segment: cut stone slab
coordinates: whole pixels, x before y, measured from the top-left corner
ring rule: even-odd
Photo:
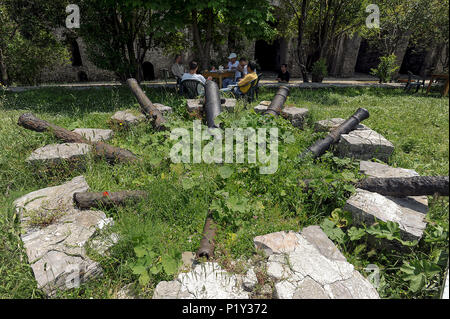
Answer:
[[[138,299],[138,297],[136,295],[133,290],[133,284],[131,283],[126,285],[119,290],[116,295],[116,299]]]
[[[187,99],[187,104],[188,112],[190,112],[201,111],[203,108],[203,104],[201,99]]]
[[[111,118],[112,121],[120,125],[129,126],[136,125],[143,121],[145,121],[146,118],[144,114],[137,114],[136,116],[136,111],[129,110],[125,110],[123,111],[117,111]]]
[[[92,149],[90,145],[82,143],[66,143],[62,144],[50,144],[33,151],[31,155],[27,158],[27,162],[34,164],[40,164],[58,163],[64,160],[70,161],[74,161],[85,160]]]
[[[112,130],[108,129],[102,129],[82,128],[78,128],[73,130],[73,132],[78,134],[82,136],[92,142],[105,141],[109,140],[113,137],[114,133]]]
[[[202,111],[204,106],[203,103],[203,99],[187,99],[187,107],[189,112]],[[230,98],[226,98],[224,104],[221,104],[221,110],[232,111],[234,110],[237,102],[236,99]]]
[[[225,102],[226,103],[222,104],[222,108],[223,108],[228,111],[234,111],[234,110],[236,106],[237,100],[232,98],[227,98],[226,100],[225,98]]]
[[[252,267],[247,272],[243,280],[243,288],[247,291],[251,291],[254,289],[258,282],[257,277]]]
[[[386,196],[360,189],[357,189],[356,193],[350,197],[345,206],[344,209],[352,213],[354,222],[369,225],[373,224],[375,217],[385,222],[389,221],[396,222],[399,226],[403,240],[420,240],[426,227],[426,223],[425,218],[428,211],[428,200],[426,196],[412,196],[400,198]],[[360,161],[360,172],[371,178],[409,177],[420,176],[416,171],[408,169],[391,167],[387,165],[373,162]]]
[[[426,226],[425,218],[428,208],[427,206],[415,201],[412,201],[407,198],[396,198],[384,196],[377,193],[370,192],[362,189],[356,189],[356,193],[352,195],[345,205],[344,209],[352,213],[354,223],[370,225],[374,223],[376,218],[385,222],[389,221],[397,223],[399,226],[401,235],[403,240],[419,240],[422,236]]]
[[[281,115],[290,121],[294,127],[297,127],[302,129],[309,112],[308,109],[304,108],[290,107],[285,107],[282,111]]]
[[[255,237],[253,241],[256,249],[260,249],[264,251],[267,256],[269,256],[275,253],[287,253],[292,251],[295,249],[298,240],[297,233],[291,231],[289,232],[282,231],[280,232],[272,233],[261,236]]]
[[[449,281],[448,266],[447,269],[444,282],[444,286],[441,299],[449,299]]]
[[[341,118],[334,118],[327,120],[323,120],[316,122],[314,128],[315,132],[329,132],[333,130],[346,121],[345,119]],[[356,130],[364,130],[369,129],[368,127],[363,124],[359,124],[356,128]]]
[[[183,268],[187,269],[191,269],[195,261],[195,253],[191,252],[183,252],[182,255]]]
[[[168,106],[158,103],[153,103],[154,106],[163,114],[167,114],[172,113],[172,108]]]
[[[229,274],[216,263],[212,262],[198,264],[191,272],[179,274],[178,279],[170,282],[160,282],[155,289],[153,299],[248,299],[251,295],[243,289],[240,280],[236,275]]]
[[[21,236],[30,264],[39,287],[51,296],[59,289],[64,290],[75,287],[91,278],[102,275],[102,269],[99,264],[93,261],[87,256],[84,248],[85,244],[97,230],[110,223],[103,212],[99,211],[79,210],[74,207],[72,195],[76,192],[86,192],[89,188],[83,176],[79,176],[66,183],[58,186],[47,188],[32,192],[18,199],[14,203],[17,212],[20,217],[23,232]]]
[[[260,104],[254,107],[254,111],[257,113],[264,113],[268,108],[268,106],[266,105],[264,105],[260,103]]]
[[[337,154],[342,157],[347,157],[364,160],[376,158],[386,162],[394,150],[394,145],[380,134],[370,129],[366,129],[364,130],[356,130],[352,131],[348,134],[342,134],[337,146]]]
[[[289,232],[298,239],[295,244],[291,243],[292,237],[288,237],[288,245],[291,249],[286,253],[275,253],[270,256],[267,263],[267,272],[270,277],[275,280],[275,297],[281,299],[291,299],[295,298],[308,299],[318,298],[325,299],[351,298],[360,299],[379,299],[378,293],[368,280],[361,276],[337,249],[318,226],[311,226],[306,228],[300,233]]]

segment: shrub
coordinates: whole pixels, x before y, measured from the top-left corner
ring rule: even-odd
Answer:
[[[371,69],[371,74],[378,77],[380,82],[381,83],[385,83],[391,80],[393,78],[392,77],[399,68],[400,67],[396,65],[396,57],[393,53],[391,55],[380,57],[380,62],[377,68],[373,69]]]
[[[313,64],[312,69],[312,81],[315,82],[322,82],[323,78],[328,75],[327,68],[327,64],[325,59],[323,58],[321,58]]]

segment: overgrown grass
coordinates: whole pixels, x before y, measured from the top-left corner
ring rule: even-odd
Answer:
[[[449,153],[449,99],[419,95],[406,95],[400,90],[361,88],[350,89],[292,90],[287,103],[310,109],[310,117],[304,130],[293,128],[287,120],[261,117],[242,104],[238,104],[238,112],[221,114],[220,119],[224,127],[279,127],[279,170],[273,175],[261,175],[257,164],[222,165],[210,164],[173,164],[168,157],[173,142],[169,138],[170,132],[154,132],[149,124],[143,123],[128,130],[117,131],[110,143],[130,150],[144,159],[141,164],[124,164],[110,165],[99,159],[90,158],[85,171],[63,166],[51,172],[28,166],[25,160],[34,149],[57,141],[52,135],[27,131],[16,124],[19,116],[27,112],[66,128],[109,128],[109,119],[115,111],[139,107],[128,88],[76,90],[50,88],[17,93],[3,93],[0,99],[0,298],[41,298],[45,295],[37,288],[20,240],[20,226],[12,205],[13,200],[31,191],[65,182],[78,175],[84,175],[92,191],[142,189],[149,193],[148,200],[131,207],[110,209],[104,212],[115,220],[114,231],[121,235],[121,239],[108,256],[91,256],[100,261],[105,271],[104,276],[78,288],[59,293],[58,298],[113,298],[123,285],[139,280],[131,269],[136,261],[135,247],[144,246],[159,256],[197,250],[206,214],[212,207],[215,220],[219,223],[216,258],[224,263],[231,258],[249,258],[255,253],[252,240],[254,236],[281,230],[299,230],[305,226],[323,223],[337,207],[342,209],[352,190],[348,182],[359,177],[357,161],[334,158],[330,152],[317,162],[309,160],[300,161],[296,156],[323,134],[313,133],[314,121],[336,117],[348,118],[358,107],[366,107],[372,115],[364,123],[390,140],[397,147],[388,164],[393,166],[414,169],[421,175],[448,175]],[[402,253],[372,249],[366,236],[354,242],[348,239],[333,240],[360,272],[370,263],[381,267],[382,283],[379,292],[384,297],[436,297],[442,280],[448,251],[448,199],[430,198],[429,226],[421,243]],[[191,128],[193,119],[187,114],[185,101],[170,90],[147,88],[146,93],[152,101],[172,106],[174,114],[169,117],[170,126]],[[400,268],[407,262],[412,264],[420,260],[439,266],[439,273],[426,277],[426,285],[415,291]],[[160,280],[172,280],[173,276],[159,270],[145,285],[137,285],[143,296],[151,297],[153,289]],[[297,181],[307,178],[333,182],[334,188],[321,184],[312,192],[302,192]],[[271,100],[275,91],[263,88],[259,100]],[[231,167],[226,177],[218,168]],[[351,225],[342,229],[346,233]]]

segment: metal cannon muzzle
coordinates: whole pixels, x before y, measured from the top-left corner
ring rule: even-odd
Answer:
[[[272,100],[271,103],[265,113],[266,114],[270,114],[275,116],[279,116],[284,106],[284,104],[289,94],[289,87],[285,86],[281,86]]]
[[[338,142],[342,134],[346,134],[355,129],[358,124],[362,121],[370,117],[368,110],[363,108],[359,108],[356,112],[343,123],[336,128],[332,131],[323,139],[318,141],[311,146],[304,152],[299,156],[302,158],[312,153],[313,157],[315,158],[319,157],[325,153],[329,148],[334,143]]]

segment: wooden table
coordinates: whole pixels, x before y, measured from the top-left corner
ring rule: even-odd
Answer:
[[[428,94],[431,88],[433,81],[441,79],[446,80],[444,87],[442,91],[442,96],[446,96],[448,94],[449,90],[449,75],[447,74],[432,74],[427,90],[426,94]]]
[[[224,78],[233,78],[234,80],[235,75],[235,71],[231,71],[225,70],[223,71],[205,71],[202,75],[206,78],[210,77],[210,75],[213,79],[217,79],[219,83],[219,89],[223,88],[222,87],[222,82]]]

